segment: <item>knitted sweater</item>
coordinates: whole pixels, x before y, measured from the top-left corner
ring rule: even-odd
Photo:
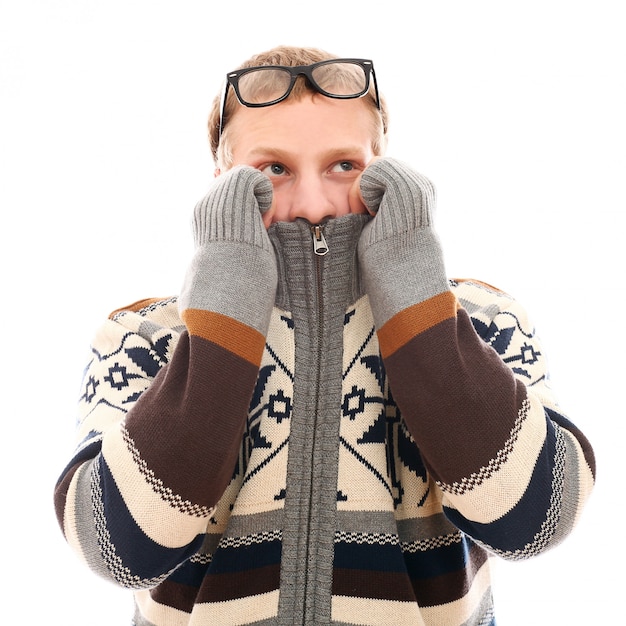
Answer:
[[[357,246],[370,217],[352,214],[326,223],[323,232],[330,252],[325,256],[314,255],[310,225],[303,221],[274,224],[269,231],[279,269],[277,291],[259,352],[257,333],[227,316],[204,326],[181,319],[176,298],[143,301],[113,313],[95,337],[81,392],[77,451],[59,479],[55,495],[56,513],[68,543],[96,573],[135,591],[135,626],[269,624],[470,625],[495,624],[488,562],[493,554],[511,560],[529,558],[560,542],[574,526],[594,481],[594,456],[585,438],[560,411],[548,385],[545,355],[522,308],[508,295],[478,281],[450,281],[442,292],[396,312],[383,324],[373,303],[390,308],[389,297],[401,302],[407,294],[391,292],[388,284],[378,292],[360,266]]]

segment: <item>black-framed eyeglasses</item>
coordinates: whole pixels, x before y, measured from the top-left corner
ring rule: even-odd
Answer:
[[[303,75],[308,79],[310,85],[318,92],[327,97],[341,99],[359,98],[367,94],[370,88],[370,74],[374,85],[376,106],[380,111],[380,101],[373,61],[364,59],[343,58],[339,59],[331,59],[303,66],[260,66],[241,69],[227,74],[221,105],[219,127],[219,136],[223,132],[225,112],[228,91],[231,85],[240,104],[249,107],[262,107],[274,105],[286,99],[291,92],[298,76]]]

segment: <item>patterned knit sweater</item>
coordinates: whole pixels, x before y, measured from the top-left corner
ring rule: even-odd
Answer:
[[[489,569],[491,555],[515,560],[534,556],[563,540],[575,523],[594,482],[594,456],[584,436],[563,416],[549,388],[544,353],[522,308],[507,294],[477,281],[450,281],[441,293],[401,309],[381,325],[373,314],[373,299],[394,296],[373,292],[358,263],[357,245],[369,217],[350,215],[327,222],[323,232],[329,251],[325,257],[314,254],[309,223],[302,221],[273,224],[269,233],[278,261],[278,289],[260,351],[257,332],[225,315],[201,324],[181,319],[177,299],[147,300],[114,312],[96,335],[81,393],[77,452],[60,477],[55,495],[58,519],[68,542],[93,571],[135,592],[137,626],[269,624],[399,625],[495,625]]]

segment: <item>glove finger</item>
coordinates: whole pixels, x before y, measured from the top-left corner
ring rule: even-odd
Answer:
[[[254,178],[253,186],[254,194],[258,204],[261,214],[266,213],[271,208],[273,197],[273,187],[269,178],[260,172],[259,171],[259,176]]]
[[[362,173],[359,184],[361,197],[368,211],[373,214],[377,213],[381,202],[387,187],[387,182],[379,177],[377,170],[373,170],[373,166],[370,166]]]

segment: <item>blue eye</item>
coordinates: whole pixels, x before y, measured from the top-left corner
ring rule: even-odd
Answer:
[[[336,171],[345,172],[351,171],[355,168],[354,167],[353,163],[350,161],[341,161],[333,166],[332,171]]]
[[[278,163],[273,163],[264,167],[261,171],[269,176],[280,176],[285,174],[285,167]]]

